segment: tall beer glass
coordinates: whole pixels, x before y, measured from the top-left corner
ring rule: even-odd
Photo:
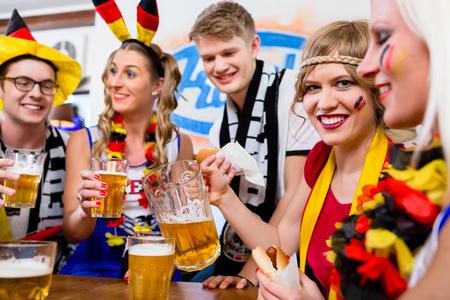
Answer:
[[[168,299],[174,259],[175,242],[173,238],[158,236],[130,236],[128,239],[129,255],[128,253],[129,263],[129,295],[131,300],[161,300]]]
[[[185,160],[169,163],[158,168],[149,173],[143,180],[143,187],[155,213],[156,219],[163,234],[174,238],[176,242],[175,263],[179,269],[190,271],[200,270],[214,262],[220,253],[220,245],[207,193],[199,165],[196,161]]]
[[[0,243],[0,299],[12,299],[17,300],[34,299],[46,299],[48,292],[50,286],[57,244],[56,242],[36,241],[16,241],[14,242],[6,242]]]
[[[6,171],[20,174],[19,180],[13,180],[5,179],[4,186],[14,189],[16,192],[14,196],[11,196],[4,194],[4,199],[7,207],[24,208],[34,208],[36,203],[41,177],[46,156],[46,154],[38,151],[22,150],[13,150],[7,149],[5,153],[5,158],[14,160],[15,164],[11,167],[5,168]]]
[[[96,201],[100,200],[103,204],[99,207],[91,209],[91,217],[110,218],[119,218],[121,215],[122,206],[125,189],[127,185],[127,177],[129,165],[127,161],[122,159],[108,158],[92,158],[91,163],[91,170],[100,176],[99,181],[104,182],[108,185],[106,191],[107,194],[105,198],[92,198],[92,201]]]
[[[159,231],[135,231],[135,236],[161,236],[159,237],[163,236],[161,232]]]

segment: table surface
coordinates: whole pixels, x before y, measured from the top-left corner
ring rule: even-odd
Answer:
[[[129,299],[129,290],[128,285],[125,280],[116,278],[109,278],[91,277],[67,275],[53,275],[51,285],[47,299],[50,300],[57,299],[62,300],[71,299],[94,300]],[[204,288],[201,283],[177,282],[171,282],[169,299],[194,299],[198,300],[207,299],[218,299],[222,300],[229,299],[257,299],[258,289],[253,287],[248,287],[242,290],[238,290],[233,287],[225,290]]]

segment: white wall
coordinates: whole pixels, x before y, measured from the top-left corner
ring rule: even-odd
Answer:
[[[323,25],[332,21],[344,19],[349,20],[368,18],[370,10],[370,2],[358,0],[294,0],[243,0],[239,1],[253,16],[258,30],[266,30],[303,36],[308,36]],[[188,33],[200,12],[209,5],[218,1],[206,0],[166,0],[158,2],[160,18],[160,25],[153,41],[160,45],[165,52],[176,53],[184,47],[189,47]],[[87,68],[86,72],[91,75],[91,114],[89,118],[89,124],[94,125],[103,109],[103,85],[101,81],[101,75],[109,54],[120,46],[120,44],[101,17],[97,14],[94,29],[90,37]],[[188,115],[195,119],[209,117],[207,121],[211,122],[220,115],[222,108],[218,107],[207,107],[200,110],[194,107],[199,93],[197,89],[186,89],[182,94],[191,100],[187,104],[180,101],[180,108],[176,111],[181,115]],[[132,37],[136,38],[136,7],[140,1],[136,0],[116,0]],[[285,57],[286,48],[281,47],[262,47],[260,58],[271,61],[271,63],[284,67],[282,61]],[[185,128],[193,135],[195,144],[204,142],[205,135],[197,132],[196,128]],[[198,68],[192,76],[196,76],[202,70],[201,63]],[[186,62],[180,61],[180,68],[182,72]],[[295,66],[299,64],[299,55],[297,55]],[[208,97],[212,98],[212,89]]]

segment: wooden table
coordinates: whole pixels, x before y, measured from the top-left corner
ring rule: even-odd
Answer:
[[[50,300],[64,300],[68,299],[87,300],[96,300],[129,299],[129,290],[128,285],[125,280],[121,279],[64,275],[53,275],[51,285],[47,299]],[[214,299],[225,300],[232,299],[236,300],[257,299],[258,289],[253,287],[248,287],[242,290],[238,290],[233,287],[225,290],[204,288],[201,283],[177,282],[172,282],[170,288],[170,294],[169,299],[175,299],[179,300],[190,299],[200,300],[205,299]]]

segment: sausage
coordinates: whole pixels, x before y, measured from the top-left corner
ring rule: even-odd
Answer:
[[[288,265],[289,261],[284,253],[278,246],[274,245],[273,247],[269,247],[265,252],[259,245],[252,251],[252,256],[255,261],[260,269],[266,276],[271,277],[281,274],[287,265]]]
[[[277,265],[276,258],[277,253],[277,249],[273,247],[269,247],[266,251],[267,256],[269,257],[272,263],[274,269],[278,270]]]

